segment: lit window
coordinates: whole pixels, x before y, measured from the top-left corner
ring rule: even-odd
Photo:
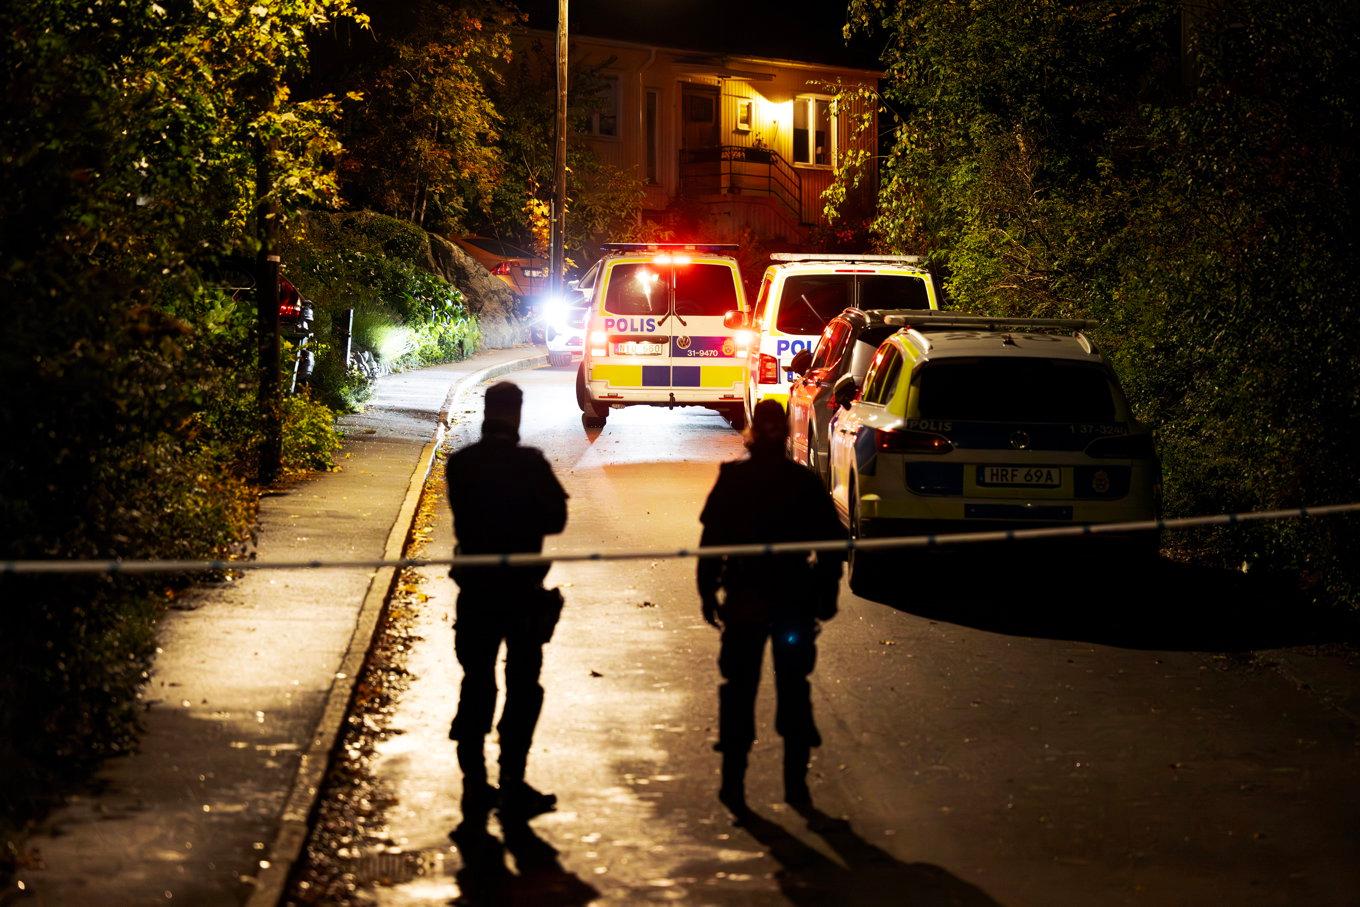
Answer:
[[[797,96],[793,106],[793,159],[795,163],[818,166],[833,166],[835,157],[835,119],[831,98],[816,96]]]

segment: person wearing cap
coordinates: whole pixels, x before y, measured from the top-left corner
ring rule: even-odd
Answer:
[[[525,780],[527,756],[544,699],[539,681],[543,645],[551,635],[562,602],[559,592],[542,588],[549,566],[455,567],[450,573],[460,588],[456,604],[455,653],[463,672],[458,707],[449,735],[457,744],[457,758],[463,774],[463,821],[482,821],[494,806],[503,816],[527,817],[551,810],[557,798],[533,789]],[[487,388],[481,439],[449,456],[446,471],[458,554],[541,553],[545,536],[562,532],[567,521],[567,495],[540,450],[518,444],[522,393],[514,383],[500,382]],[[497,696],[495,665],[502,643],[506,649],[506,697],[499,724],[499,791],[488,782],[483,743],[491,729]]]
[[[744,788],[749,753],[755,739],[755,703],[765,645],[771,643],[777,698],[775,729],[784,739],[784,792],[786,802],[801,808],[812,804],[807,779],[811,750],[821,744],[811,705],[809,677],[815,664],[815,642],[821,623],[834,617],[844,551],[735,557],[709,557],[698,560],[697,579],[703,619],[721,630],[718,749],[723,760],[719,799],[738,817],[747,812]],[[787,423],[785,411],[777,400],[763,400],[755,407],[746,443],[748,458],[723,464],[702,512],[701,546],[846,539],[846,533],[822,484],[812,472],[792,462],[786,455]]]

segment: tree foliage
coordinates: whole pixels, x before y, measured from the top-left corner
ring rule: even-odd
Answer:
[[[499,147],[501,120],[489,92],[499,83],[498,68],[510,56],[509,27],[519,19],[509,8],[492,2],[444,3],[431,0],[414,5],[415,27],[383,46],[378,58],[367,65],[348,104],[346,116],[346,150],[341,167],[350,201],[445,233],[465,230],[470,216],[485,208],[504,170]]]
[[[348,0],[200,0],[193,4],[41,0],[0,7],[0,156],[6,176],[0,192],[0,236],[3,240],[3,313],[8,342],[0,349],[0,382],[7,390],[0,426],[7,447],[0,461],[0,535],[5,557],[197,557],[231,552],[249,532],[255,499],[248,482],[256,416],[247,378],[253,368],[252,309],[216,287],[219,257],[254,252],[248,222],[261,202],[254,183],[257,151],[274,147],[276,179],[264,192],[282,210],[335,197],[328,161],[337,149],[332,98],[294,99],[288,81],[307,64],[306,31],[353,13]],[[130,744],[135,696],[150,655],[158,586],[124,579],[35,583],[7,578],[0,618],[0,825],[34,806],[31,793],[53,778]]]
[[[885,34],[883,106],[893,117],[875,232],[889,248],[929,252],[957,306],[981,311],[1095,317],[1104,324],[1097,337],[1116,362],[1140,414],[1160,429],[1169,510],[1183,513],[1356,500],[1359,495],[1360,358],[1349,351],[1360,337],[1356,304],[1357,108],[1350,73],[1356,69],[1356,6],[1315,0],[1286,4],[1255,0],[1203,8],[1162,0],[982,0],[964,5],[948,0],[852,0],[849,26]],[[1224,560],[1296,570],[1317,594],[1356,601],[1355,522],[1335,521],[1240,530],[1200,540]]]

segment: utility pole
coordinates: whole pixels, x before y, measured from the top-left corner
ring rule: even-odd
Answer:
[[[568,0],[558,0],[557,46],[556,51],[557,89],[556,143],[554,161],[555,183],[550,248],[550,292],[553,298],[561,298],[563,286],[565,221],[567,192],[566,187],[567,99],[568,81]]]
[[[258,255],[255,268],[257,320],[258,386],[257,401],[261,416],[258,479],[261,485],[271,485],[280,473],[282,449],[282,409],[280,395],[280,379],[279,280],[280,260],[274,249],[279,214],[272,184],[275,147],[273,140],[258,140],[257,145],[256,179]]]

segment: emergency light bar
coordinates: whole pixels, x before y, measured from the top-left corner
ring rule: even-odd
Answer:
[[[671,250],[707,252],[734,252],[739,250],[740,246],[734,243],[605,243],[600,246],[602,252],[647,252]]]
[[[947,312],[928,310],[921,310],[911,313],[891,314],[884,316],[884,324],[901,327],[930,328],[972,328],[988,330],[999,330],[1003,328],[1057,328],[1079,331],[1097,327],[1097,322],[1087,319],[1032,318],[1018,317],[1014,318],[964,315]]]
[[[913,265],[920,265],[924,260],[922,256],[914,255],[845,254],[823,253],[772,253],[770,259],[777,262],[836,262],[853,263],[862,262],[895,263]]]

